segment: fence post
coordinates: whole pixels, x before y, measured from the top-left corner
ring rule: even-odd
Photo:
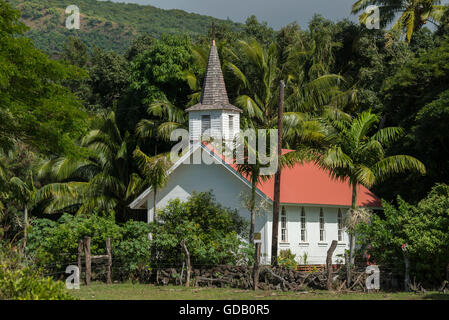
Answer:
[[[86,236],[84,239],[84,245],[85,261],[85,265],[86,269],[85,274],[85,284],[88,285],[90,284],[91,278],[91,247],[90,249],[91,238]]]
[[[258,288],[259,277],[260,269],[260,265],[261,247],[261,243],[257,242],[255,245],[255,253],[253,271],[253,289],[255,292]]]
[[[108,257],[107,272],[107,284],[111,284],[112,283],[111,276],[112,258],[111,249],[111,240],[110,238],[106,238],[106,248]]]
[[[77,264],[79,271],[79,280],[81,279],[82,269],[82,258],[83,244],[83,240],[81,239],[79,239],[78,244],[78,253]]]
[[[349,256],[347,251],[345,249],[345,264],[346,268],[347,284],[347,288],[350,288],[351,282],[351,265]]]
[[[335,240],[333,240],[330,247],[327,252],[326,266],[327,270],[327,288],[329,291],[332,290],[332,256],[337,246],[337,241]]]
[[[410,291],[410,282],[411,284],[409,273],[409,260],[405,252],[403,254],[405,266],[405,271],[404,286],[404,290],[406,291]]]

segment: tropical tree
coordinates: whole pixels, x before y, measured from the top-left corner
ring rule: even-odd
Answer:
[[[136,133],[139,138],[148,139],[154,143],[154,155],[158,154],[157,148],[159,143],[163,141],[170,141],[170,136],[173,130],[180,128],[188,128],[187,120],[188,118],[186,113],[183,109],[179,108],[172,104],[167,100],[162,101],[158,101],[151,103],[147,110],[147,111],[151,119],[143,119],[139,121],[136,127]]]
[[[366,111],[350,121],[333,121],[334,125],[337,131],[337,140],[323,155],[319,161],[320,165],[330,170],[332,176],[341,180],[349,183],[352,189],[352,201],[351,209],[347,214],[356,213],[357,205],[357,189],[358,185],[363,185],[368,188],[396,174],[404,172],[408,170],[413,170],[425,175],[425,166],[420,161],[413,157],[408,155],[397,155],[387,156],[385,149],[400,138],[403,133],[402,129],[398,127],[388,127],[375,131],[380,118],[370,111]],[[351,238],[350,245],[350,257],[351,263],[354,263],[355,234],[349,230]]]
[[[262,175],[261,172],[264,167],[267,165],[260,162],[261,156],[266,156],[266,154],[261,155],[258,151],[258,148],[254,149],[251,145],[246,137],[240,142],[244,144],[244,154],[248,155],[244,159],[241,164],[237,164],[237,171],[243,175],[248,178],[251,183],[251,189],[250,196],[247,202],[247,205],[250,212],[250,219],[249,242],[254,243],[255,220],[257,208],[256,207],[256,199],[257,187],[260,183],[269,179],[271,177],[268,175]],[[265,129],[256,129],[255,133],[257,137],[260,130],[265,134]],[[250,153],[254,156],[255,163],[250,163],[249,158],[251,158]],[[268,150],[268,152],[272,152],[273,150]]]
[[[379,7],[380,15],[380,21],[382,28],[394,21],[398,13],[401,15],[398,18],[391,29],[401,30],[401,31],[405,30],[408,42],[410,42],[413,34],[429,21],[434,24],[438,23],[442,18],[447,7],[448,6],[441,5],[442,0],[358,0],[352,7],[352,13],[355,14],[362,12],[370,5],[375,5]],[[363,12],[359,17],[360,22],[365,23],[371,14]]]
[[[159,154],[152,157],[149,157],[138,148],[133,152],[133,154],[138,163],[139,167],[144,175],[146,180],[148,184],[152,189],[154,198],[154,204],[153,209],[155,220],[157,216],[157,193],[159,189],[164,188],[168,180],[168,171],[172,165],[169,159],[169,154]]]
[[[78,213],[88,214],[115,211],[117,221],[124,221],[129,210],[128,205],[144,188],[144,181],[138,173],[133,160],[133,153],[135,146],[132,136],[126,131],[123,135],[117,127],[114,111],[102,116],[95,130],[90,131],[81,141],[81,145],[88,156],[79,159],[67,157],[48,160],[39,168],[39,175],[43,178],[47,178],[53,181],[40,189],[37,196],[41,200],[50,200],[45,209],[45,213],[59,212],[63,210],[74,210]]]
[[[81,78],[86,76],[85,72],[75,67],[50,59],[47,55],[35,48],[30,40],[22,35],[27,31],[27,27],[19,21],[20,11],[12,9],[8,2],[0,0],[0,121],[0,149],[11,143],[23,142],[34,147],[35,150],[51,154],[58,153],[77,153],[73,142],[85,132],[87,115],[82,111],[80,102],[76,98],[63,84],[67,79]]]
[[[301,70],[300,66],[308,66],[312,69],[317,69],[309,66],[314,54],[306,54],[308,59],[298,58],[296,44],[290,48],[290,55],[285,69],[291,72],[288,76],[287,86],[286,111],[283,116],[284,125],[283,132],[285,146],[294,147],[296,151],[282,156],[280,160],[280,166],[290,165],[306,159],[312,159],[314,154],[313,149],[323,144],[329,134],[323,121],[317,119],[317,116],[325,113],[330,116],[337,113],[339,104],[344,94],[338,89],[338,84],[341,79],[338,75],[324,74],[327,70],[322,68],[323,74],[310,72],[306,77]],[[281,71],[278,67],[277,49],[274,43],[266,48],[253,39],[248,41],[239,41],[242,54],[234,53],[234,57],[239,57],[236,64],[228,62],[227,66],[233,73],[240,83],[239,94],[234,103],[243,109],[243,113],[241,122],[243,129],[250,128],[258,131],[277,128],[279,90],[278,85]],[[256,154],[257,162],[253,164],[238,164],[238,170],[249,178],[252,184],[251,198],[250,202],[251,220],[250,230],[254,231],[256,191],[258,183],[271,176],[260,176],[262,165],[258,162],[259,156],[256,150],[251,150]],[[250,231],[250,240],[254,237]]]
[[[38,190],[34,184],[33,173],[29,172],[27,179],[25,181],[16,176],[11,178],[9,181],[10,188],[15,192],[14,197],[16,200],[20,201],[23,206],[24,215],[23,230],[23,249],[26,249],[27,240],[28,216],[29,212],[36,204],[36,197]]]

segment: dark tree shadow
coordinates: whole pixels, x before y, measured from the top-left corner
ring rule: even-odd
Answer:
[[[423,299],[432,300],[449,300],[449,294],[437,293],[433,293],[429,294],[425,294],[423,298]]]

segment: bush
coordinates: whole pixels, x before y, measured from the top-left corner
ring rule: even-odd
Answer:
[[[64,273],[67,266],[77,264],[78,240],[87,236],[91,236],[91,255],[106,255],[105,239],[109,237],[111,241],[113,264],[113,275],[121,280],[135,277],[134,273],[148,265],[150,258],[150,243],[148,239],[149,225],[143,222],[138,222],[131,220],[121,225],[116,224],[113,216],[105,217],[94,215],[88,217],[80,215],[74,216],[65,213],[57,222],[46,219],[38,219],[33,221],[28,240],[27,252],[35,259],[38,264],[53,273]],[[99,273],[104,277],[104,271]]]
[[[248,224],[238,215],[237,211],[224,208],[217,202],[211,193],[195,193],[184,203],[177,199],[169,203],[162,211],[158,212],[158,221],[150,225],[154,238],[152,242],[152,251],[159,253],[157,263],[172,264],[183,264],[183,253],[179,243],[185,239],[191,258],[192,264],[204,265],[252,263],[254,248],[243,241],[242,238],[247,236],[246,232]]]
[[[296,255],[292,253],[290,249],[286,250],[281,250],[279,255],[278,258],[278,265],[288,269],[295,270],[296,270],[297,266],[297,263],[295,259]]]
[[[9,250],[3,248],[0,252],[0,300],[70,300],[74,299],[65,290],[64,282],[55,281],[48,277],[42,277],[40,273],[32,267],[24,264],[19,255]]]
[[[376,263],[390,265],[403,272],[404,268],[403,254],[401,248],[402,244],[407,244],[411,270],[411,278],[416,277],[416,281],[426,284],[435,285],[441,284],[445,277],[445,269],[449,262],[449,185],[439,184],[433,187],[428,196],[415,205],[408,204],[398,196],[398,208],[385,202],[383,203],[385,216],[373,216],[371,223],[359,226],[359,242],[363,248],[367,249],[372,258]]]

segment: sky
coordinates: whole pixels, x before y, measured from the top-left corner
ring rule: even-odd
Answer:
[[[227,19],[228,17],[235,22],[245,22],[246,18],[251,15],[256,15],[259,21],[266,21],[269,25],[275,29],[279,29],[283,26],[295,21],[302,27],[306,27],[309,21],[315,13],[321,14],[326,18],[336,21],[347,17],[356,22],[356,17],[350,14],[351,6],[356,0],[111,0],[115,2],[130,2],[142,4],[147,4],[164,9],[179,9],[200,14],[207,15],[222,19]]]

